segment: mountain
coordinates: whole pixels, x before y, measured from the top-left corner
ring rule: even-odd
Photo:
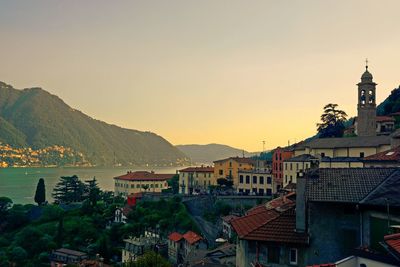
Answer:
[[[116,164],[140,166],[145,165],[156,166],[183,165],[188,162],[187,157],[179,150],[162,137],[153,133],[121,128],[92,118],[79,111],[72,108],[65,103],[58,97],[40,88],[31,88],[18,90],[0,81],[0,142],[16,147],[31,147],[35,149],[45,148],[50,146],[57,145],[71,148],[83,154],[88,161],[94,165],[109,166]]]
[[[253,156],[258,153],[252,153],[225,145],[219,144],[209,144],[205,145],[191,144],[189,145],[177,145],[176,147],[180,150],[190,158],[191,158],[193,163],[203,164],[211,164],[213,161],[225,158],[237,156],[243,156],[243,152],[245,157]]]

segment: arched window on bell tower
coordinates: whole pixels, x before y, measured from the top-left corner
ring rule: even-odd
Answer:
[[[366,96],[365,92],[366,94],[365,90],[361,90],[360,96],[361,94],[360,99],[360,103],[361,105],[365,105],[366,103]]]

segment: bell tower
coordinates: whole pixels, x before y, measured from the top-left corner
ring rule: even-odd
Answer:
[[[377,84],[373,82],[373,78],[372,74],[368,70],[368,60],[366,60],[366,68],[365,72],[361,75],[361,82],[357,84],[358,86],[358,112],[356,132],[358,136],[376,136],[376,86]]]

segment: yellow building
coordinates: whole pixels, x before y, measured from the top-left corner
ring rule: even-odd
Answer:
[[[238,174],[239,176],[239,181],[237,185],[237,192],[242,193],[248,195],[261,195],[272,196],[273,192],[274,186],[273,186],[272,171],[251,170],[249,171],[239,170]]]
[[[179,194],[192,194],[195,192],[199,193],[208,191],[210,185],[216,185],[216,179],[214,179],[214,168],[209,166],[203,166],[199,167],[191,167],[179,170]]]
[[[239,177],[238,174],[239,170],[253,170],[254,166],[254,160],[250,159],[251,158],[239,157],[230,157],[230,158],[214,161],[214,177],[216,181],[221,178],[224,178],[232,181],[235,188],[236,187],[237,187],[239,181]]]
[[[310,155],[308,154],[304,154],[302,155],[296,156],[292,158],[284,160],[283,167],[283,187],[286,187],[288,184],[297,182],[297,177],[299,172],[302,172],[307,170],[314,166],[317,167],[318,165],[318,158]]]
[[[142,192],[146,192],[161,193],[165,189],[169,189],[168,182],[175,174],[157,174],[153,172],[143,171],[138,171],[134,172],[128,171],[127,174],[120,176],[114,178],[115,184],[115,195],[122,195],[127,196],[131,194]]]

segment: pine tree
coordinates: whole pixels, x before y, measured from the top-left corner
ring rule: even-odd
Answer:
[[[56,185],[53,191],[53,196],[57,204],[58,203],[62,203],[79,202],[83,200],[84,196],[85,187],[84,185],[79,179],[76,175],[70,177],[66,176],[60,177],[60,180]]]
[[[336,104],[327,104],[324,108],[324,112],[321,116],[321,123],[317,123],[317,129],[319,133],[319,138],[336,137],[342,137],[344,132],[345,127],[344,124],[346,121],[347,114],[344,111],[336,109],[339,106]]]
[[[40,178],[38,182],[35,194],[34,200],[39,206],[45,203],[46,202],[45,187],[44,179],[42,178]]]
[[[89,200],[92,206],[95,206],[100,198],[100,195],[101,191],[98,185],[96,178],[95,177],[91,180],[89,180],[85,181],[85,190],[89,198]]]

